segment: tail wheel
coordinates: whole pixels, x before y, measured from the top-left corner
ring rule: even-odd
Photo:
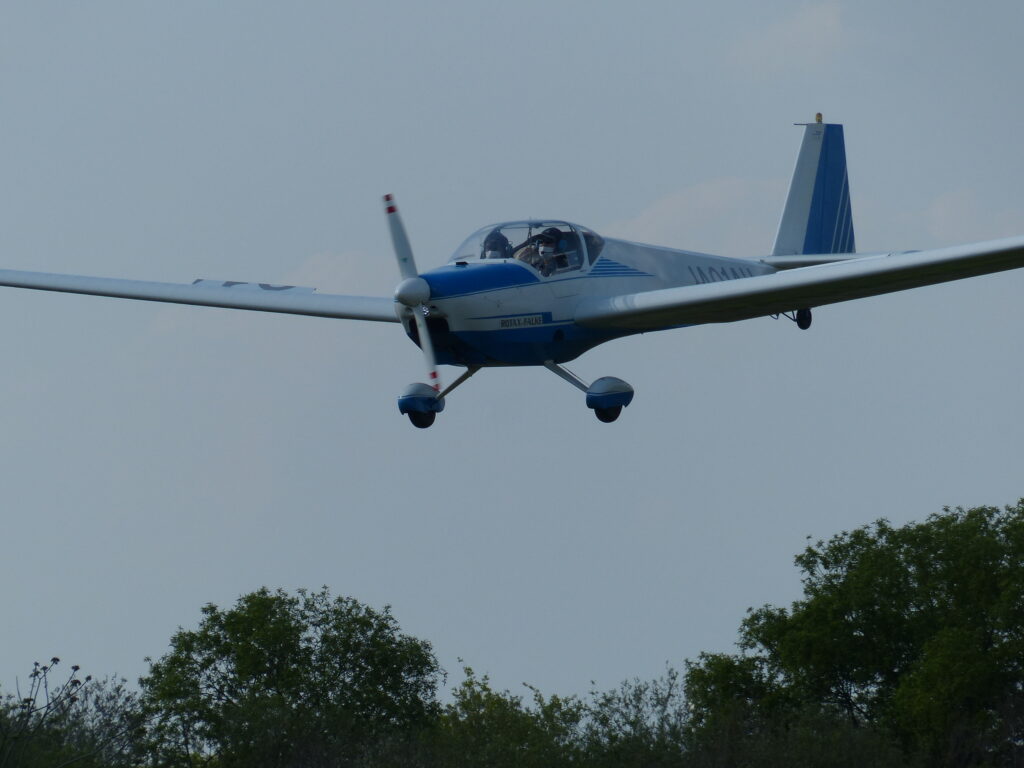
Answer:
[[[622,406],[613,406],[615,407],[603,408],[595,408],[594,411],[596,416],[601,422],[608,423],[614,422],[619,416],[622,410]]]

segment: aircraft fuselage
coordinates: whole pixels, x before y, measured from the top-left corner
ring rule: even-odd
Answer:
[[[715,256],[606,238],[597,257],[573,269],[550,274],[518,259],[456,259],[447,265],[420,275],[430,286],[430,313],[427,320],[438,363],[465,366],[539,365],[547,361],[569,362],[599,344],[637,332],[626,328],[587,328],[573,321],[580,303],[589,299],[751,277],[776,271],[756,261]],[[408,336],[418,343],[418,334],[409,309],[396,305]]]

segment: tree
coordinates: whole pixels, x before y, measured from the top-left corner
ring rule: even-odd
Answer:
[[[900,750],[875,728],[855,726],[835,711],[816,702],[803,702],[778,677],[766,658],[723,654],[701,654],[697,661],[688,663],[685,686],[689,713],[686,725],[686,765],[691,768],[727,768],[738,765],[757,767],[804,765],[826,768],[904,766],[905,762]]]
[[[810,717],[826,720],[834,731],[844,721],[846,733],[871,733],[895,740],[909,756],[932,765],[1012,765],[1024,759],[1024,510],[1023,499],[1014,507],[947,510],[920,523],[896,528],[884,520],[809,546],[795,560],[803,574],[803,597],[788,609],[766,606],[750,612],[741,627],[741,656],[704,657],[687,672],[687,693],[694,710],[691,733],[699,740],[714,732],[706,726],[724,713],[723,701],[758,723],[773,722],[777,732]]]
[[[348,597],[331,597],[326,587],[316,593],[299,590],[296,595],[264,589],[242,596],[231,610],[208,604],[198,630],[180,630],[171,639],[171,652],[151,664],[149,673],[140,680],[150,725],[152,760],[163,765],[195,765],[210,757],[220,766],[330,766],[352,763],[369,749],[428,725],[437,713],[436,690],[442,674],[429,643],[402,634],[388,607],[379,612]]]
[[[580,756],[577,731],[583,712],[583,706],[575,697],[563,698],[556,696],[546,698],[535,688],[529,686],[532,704],[525,704],[522,698],[507,691],[494,691],[486,675],[479,679],[470,667],[465,667],[465,679],[453,693],[453,702],[444,709],[431,740],[431,751],[437,764],[449,768],[484,766],[518,768],[552,768],[575,764]]]
[[[79,676],[79,666],[73,665],[63,680],[52,679],[61,660],[54,656],[48,664],[35,663],[28,677],[28,689],[0,699],[0,768],[37,766],[49,768],[74,765],[83,767],[131,765],[141,731],[141,718],[135,695],[126,689],[124,680],[109,678],[98,681],[88,675]]]
[[[651,681],[632,680],[621,683],[619,687],[605,692],[592,691],[586,710],[582,739],[588,765],[624,767],[635,766],[649,768],[687,765],[684,740],[687,711],[678,670],[669,667],[664,675]]]

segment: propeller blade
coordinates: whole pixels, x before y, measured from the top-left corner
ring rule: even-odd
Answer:
[[[424,313],[425,305],[413,309],[414,318],[417,326],[421,349],[424,355],[428,373],[428,383],[436,392],[440,393],[442,386],[438,371],[432,343]]]
[[[395,293],[396,300],[411,308],[417,328],[420,344],[426,362],[428,373],[428,384],[439,394],[442,388],[432,343],[426,320],[430,295],[430,288],[426,281],[419,277],[409,240],[395,203],[393,195],[387,194],[383,199],[390,232],[402,280]]]
[[[418,275],[410,243],[392,194],[386,194],[383,199],[393,245],[398,263],[400,273],[403,279],[417,277]]]

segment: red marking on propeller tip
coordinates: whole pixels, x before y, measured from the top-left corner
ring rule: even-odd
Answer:
[[[398,212],[397,211],[397,207],[392,205],[386,207],[386,213],[390,214]]]
[[[383,199],[387,202],[393,201],[392,200],[394,195],[390,194],[386,194]]]

